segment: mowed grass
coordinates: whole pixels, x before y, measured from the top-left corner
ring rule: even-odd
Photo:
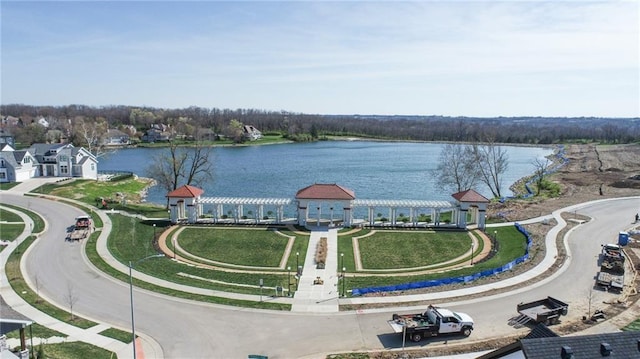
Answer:
[[[2,224],[2,226],[0,230],[0,240],[7,241],[12,241],[14,240],[23,232],[24,228],[24,224],[17,224],[11,223],[13,224]]]
[[[255,230],[251,229],[203,228],[187,228],[179,234],[178,243],[182,249],[196,256],[216,261],[238,265],[272,267],[276,267],[279,265],[287,245],[288,239],[267,229]]]
[[[50,344],[46,344],[42,346],[42,349],[46,358],[57,359],[84,359],[88,358],[97,359],[112,359],[115,357],[115,353],[83,342],[64,342],[66,343]],[[39,346],[35,346],[32,350],[36,353],[38,352]]]
[[[461,256],[471,248],[471,240],[466,232],[405,232],[401,231],[395,232],[378,231],[371,236],[359,239],[361,258],[364,269],[396,269],[417,267],[441,263]]]
[[[524,255],[526,244],[526,237],[514,227],[499,227],[491,230],[497,230],[497,240],[499,249],[491,259],[479,262],[475,262],[473,267],[467,266],[454,270],[442,272],[419,274],[409,274],[394,276],[380,276],[372,275],[352,277],[347,277],[346,287],[349,289],[391,285],[437,279],[469,275],[486,270],[498,268]],[[465,243],[463,250],[468,250],[470,246],[470,242]]]
[[[140,260],[156,253],[152,243],[154,232],[152,224],[156,223],[157,236],[169,225],[169,221],[143,221],[118,214],[114,214],[110,216],[113,225],[108,244],[109,250],[115,258],[125,264],[132,261],[136,270],[172,282],[200,288],[250,294],[260,295],[259,283],[262,278],[265,288],[280,286],[288,289],[288,272],[275,269],[265,273],[253,273],[249,271],[228,271],[211,269],[200,266],[195,266],[173,261],[169,258],[152,258],[141,261]],[[145,284],[134,279],[134,285],[153,289],[157,292],[173,295],[187,299],[192,299],[222,304],[268,309],[287,310],[290,305],[265,302],[254,302],[199,295],[180,292]],[[128,278],[123,274],[111,269],[100,259],[95,251],[95,242],[91,238],[87,245],[87,255],[92,262],[104,271],[117,278]],[[306,250],[307,241],[301,237],[296,239],[293,250],[300,251]],[[295,264],[295,253],[289,257],[288,263],[293,263],[292,268]],[[190,278],[179,273],[197,277]]]
[[[0,208],[0,221],[7,222],[22,222],[22,220],[20,216],[13,212],[11,212],[5,209]]]

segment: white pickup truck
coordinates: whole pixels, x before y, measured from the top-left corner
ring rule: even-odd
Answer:
[[[465,336],[469,336],[473,330],[474,324],[473,320],[468,314],[456,312],[444,308],[429,306],[427,310],[423,313],[411,314],[393,314],[392,319],[388,323],[396,333],[404,333],[411,341],[418,342],[426,337],[431,337],[440,335],[457,333]]]

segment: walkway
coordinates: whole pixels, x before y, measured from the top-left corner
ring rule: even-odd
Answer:
[[[546,254],[544,260],[537,266],[531,270],[518,276],[488,285],[472,286],[456,291],[428,293],[404,296],[344,298],[339,298],[339,287],[337,241],[337,230],[321,229],[312,233],[298,290],[294,298],[278,298],[292,304],[292,311],[301,312],[338,312],[338,303],[352,305],[376,303],[392,303],[396,304],[445,298],[493,290],[531,279],[539,275],[551,267],[557,254],[555,243],[556,237],[565,224],[560,214],[585,205],[579,204],[555,211],[550,215],[521,222],[521,224],[538,222],[547,219],[554,218],[559,222],[546,236]],[[12,308],[36,322],[60,331],[74,339],[93,344],[116,352],[119,359],[131,357],[132,348],[131,344],[127,345],[95,333],[96,328],[83,330],[59,321],[32,307],[13,292],[3,270],[0,279],[2,296]],[[111,222],[105,211],[96,211],[104,222],[104,226],[98,242],[98,251],[105,261],[118,270],[127,273],[128,267],[114,259],[106,248],[106,239],[109,235]],[[162,348],[152,339],[139,332],[142,340],[137,348],[144,349],[146,358],[163,358]],[[323,236],[327,238],[329,250],[325,269],[315,269],[315,250],[317,243]],[[134,271],[135,277],[155,284],[185,291],[190,292],[199,292],[198,288],[191,288],[162,280]],[[3,268],[9,255],[16,245],[30,234],[26,225],[25,230],[16,241],[0,253],[0,264]],[[240,297],[244,299],[251,298],[258,301],[257,296],[208,291],[208,295],[218,295],[230,298]],[[21,185],[13,188],[12,192],[28,192],[32,190]],[[319,277],[323,280],[323,284],[313,284],[313,280]],[[560,275],[568,263],[552,276]],[[378,310],[372,309],[362,312],[373,312]],[[31,220],[23,217],[26,224]],[[100,330],[104,326],[109,324],[100,324]]]
[[[315,227],[311,234],[302,272],[292,305],[292,312],[338,312],[338,301],[340,294],[338,286],[339,278],[337,268],[338,268],[337,229],[324,227]],[[316,249],[322,237],[327,238],[327,259],[324,269],[318,269],[315,260]]]

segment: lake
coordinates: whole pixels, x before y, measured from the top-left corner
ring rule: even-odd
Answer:
[[[206,197],[250,197],[293,198],[298,190],[315,183],[336,183],[354,191],[358,199],[387,199],[452,200],[450,193],[439,188],[433,177],[443,144],[363,141],[320,141],[322,142],[244,146],[212,147],[214,180],[204,188]],[[552,153],[552,148],[505,146],[509,161],[508,171],[504,174],[502,191],[505,196],[513,193],[507,188],[521,178],[534,173],[533,161],[537,158],[542,158]],[[130,171],[144,178],[146,168],[155,154],[168,149],[159,148],[120,149],[99,159],[99,171],[115,170]],[[164,190],[155,185],[148,193],[147,201],[164,205],[166,201]],[[492,192],[481,186],[478,191],[490,199]]]

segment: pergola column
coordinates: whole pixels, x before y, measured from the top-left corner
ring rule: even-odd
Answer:
[[[347,227],[351,226],[352,220],[352,215],[350,206],[345,208],[343,208],[344,216],[344,226]]]

